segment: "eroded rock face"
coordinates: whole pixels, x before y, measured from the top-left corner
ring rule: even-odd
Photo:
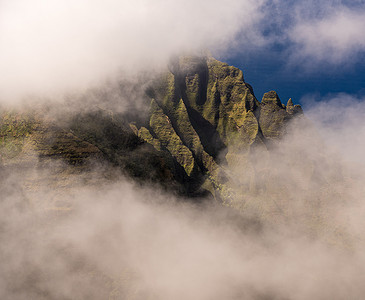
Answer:
[[[139,137],[151,144],[158,150],[163,150],[169,153],[183,168],[188,177],[205,177],[205,182],[203,186],[220,194],[227,194],[229,188],[225,185],[228,175],[225,169],[230,166],[235,166],[239,163],[250,169],[254,160],[251,155],[253,148],[258,146],[267,151],[267,144],[279,139],[285,134],[286,124],[296,115],[302,113],[300,106],[294,106],[290,99],[287,106],[282,104],[276,92],[272,91],[265,94],[261,102],[257,100],[250,85],[245,83],[242,71],[234,67],[218,61],[211,57],[181,57],[172,61],[169,72],[154,81],[150,90],[151,102],[150,121],[149,125],[139,128]]]
[[[60,159],[78,168],[91,160],[106,161],[136,179],[158,182],[171,186],[190,196],[203,194],[208,191],[221,200],[228,201],[232,192],[232,187],[229,182],[237,182],[236,178],[230,181],[232,167],[239,167],[251,172],[254,168],[255,160],[254,149],[258,148],[265,153],[268,145],[284,136],[286,124],[294,117],[302,113],[300,106],[294,105],[290,98],[286,106],[282,104],[276,92],[272,91],[265,94],[261,102],[257,100],[250,85],[245,82],[241,70],[210,57],[183,56],[172,60],[168,71],[154,79],[147,91],[146,101],[150,101],[150,113],[144,118],[134,119],[112,111],[97,109],[90,112],[75,113],[65,125],[59,126],[56,120],[52,122],[46,121],[23,114],[11,115],[4,113],[1,120],[1,145],[0,154],[4,157],[5,163],[35,153],[39,158]],[[248,189],[256,184],[245,182],[244,186]]]

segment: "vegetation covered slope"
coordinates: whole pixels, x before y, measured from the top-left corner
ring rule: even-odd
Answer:
[[[274,142],[285,134],[285,125],[296,115],[301,114],[301,109],[299,105],[294,105],[290,99],[286,106],[282,104],[277,94],[273,91],[266,93],[260,103],[256,98],[251,86],[244,81],[243,74],[241,70],[218,61],[211,57],[185,57],[175,58],[171,63],[169,72],[156,79],[148,91],[148,95],[152,98],[149,123],[145,127],[137,128],[139,137],[155,146],[159,151],[163,145],[165,150],[171,154],[183,168],[188,177],[203,179],[203,187],[211,191],[214,195],[223,200],[229,198],[230,190],[228,177],[232,176],[226,170],[240,163],[249,168],[252,160],[251,153],[253,148],[258,146],[266,150]]]
[[[172,60],[168,71],[156,77],[147,88],[145,100],[150,108],[148,115],[135,120],[126,114],[119,114],[107,109],[94,109],[82,113],[76,112],[69,116],[62,126],[56,119],[52,121],[45,120],[40,112],[27,114],[3,112],[1,117],[0,152],[4,164],[12,164],[17,161],[24,163],[24,157],[34,156],[41,160],[58,158],[75,169],[81,169],[91,161],[103,161],[119,168],[126,174],[142,181],[158,182],[174,188],[180,193],[195,196],[208,193],[225,202],[229,202],[234,190],[233,182],[237,182],[230,170],[240,164],[248,172],[254,168],[253,147],[269,151],[270,145],[284,135],[286,124],[295,116],[301,113],[301,108],[289,100],[286,106],[282,104],[277,94],[273,91],[266,93],[261,102],[257,100],[250,85],[245,83],[242,71],[234,67],[209,57],[183,56]],[[253,172],[252,181],[239,183],[246,190],[254,188],[256,179]]]

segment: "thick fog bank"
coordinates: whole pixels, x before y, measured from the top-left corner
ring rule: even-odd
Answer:
[[[236,201],[246,203],[239,212],[208,200],[198,204],[184,201],[155,188],[139,186],[121,178],[112,183],[94,179],[93,184],[84,184],[82,180],[67,189],[52,189],[45,178],[43,185],[23,187],[30,174],[2,168],[0,254],[1,266],[1,299],[147,299],[361,299],[364,293],[365,270],[363,213],[365,209],[363,181],[365,177],[364,158],[356,155],[356,162],[345,155],[350,147],[354,153],[363,153],[364,142],[358,136],[365,127],[360,115],[364,106],[354,98],[351,106],[344,107],[337,98],[308,110],[307,118],[293,123],[284,139],[272,149],[270,155],[264,154],[258,158],[256,168],[261,180],[255,192],[242,192]],[[33,171],[30,176],[46,178],[50,169]],[[241,169],[240,177],[246,177],[245,169]],[[351,147],[342,141],[351,141]],[[339,118],[336,112],[342,110]]]

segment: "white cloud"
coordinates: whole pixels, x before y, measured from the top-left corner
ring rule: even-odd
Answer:
[[[100,179],[105,169],[95,169],[93,175],[76,173],[59,185],[58,177],[51,176],[65,169],[62,164],[49,165],[50,169],[38,167],[34,170],[31,164],[20,164],[18,170],[9,166],[2,169],[0,212],[0,259],[1,267],[0,295],[2,299],[132,299],[299,299],[361,299],[365,291],[364,223],[364,187],[365,169],[359,164],[365,162],[363,154],[357,164],[350,164],[333,152],[349,148],[344,139],[359,137],[350,146],[364,154],[363,132],[365,107],[347,95],[338,95],[309,114],[317,123],[314,129],[304,118],[297,121],[279,147],[273,147],[269,156],[260,154],[255,163],[255,171],[260,189],[254,191],[250,200],[250,190],[241,186],[242,196],[236,199],[245,205],[236,213],[210,201],[194,205],[158,190],[131,184],[121,177],[113,176],[114,183]],[[237,166],[235,179],[253,178],[249,168]],[[318,138],[317,130],[333,136],[332,140]],[[72,185],[65,189],[65,181]],[[32,177],[32,188],[27,184]],[[333,134],[340,128],[336,138]]]
[[[365,97],[356,97],[348,94],[340,93],[342,94],[329,95],[319,99],[312,96],[307,96],[300,100],[304,105],[307,116],[315,123],[317,128],[325,142],[338,152],[347,161],[355,163],[359,166],[365,166],[364,154],[365,150],[365,143],[363,138],[365,135],[365,124],[364,120],[365,108]]]
[[[365,51],[365,37],[363,33],[365,29],[365,5],[363,1],[326,0],[320,1],[309,0],[301,1],[265,0],[261,8],[263,16],[255,25],[254,38],[244,39],[240,41],[246,52],[248,40],[254,50],[250,55],[255,55],[257,49],[276,52],[281,49],[283,59],[291,65],[300,66],[305,69],[314,69],[323,68],[323,63],[334,66],[345,63],[352,64],[361,60]]]
[[[269,50],[272,44],[282,43],[287,51],[285,53],[290,61],[296,60],[300,64],[325,61],[335,65],[346,60],[356,61],[357,54],[365,50],[365,39],[362,32],[365,27],[365,11],[359,1],[355,6],[346,6],[342,1],[300,2],[237,0],[229,0],[213,3],[207,0],[178,0],[174,1],[160,0],[151,1],[83,0],[74,1],[38,0],[1,0],[0,7],[0,101],[9,103],[27,95],[47,96],[86,88],[123,69],[128,74],[143,67],[157,67],[165,64],[171,55],[185,51],[199,51],[207,48],[219,56],[227,56],[231,53],[246,55],[249,50],[267,46]]]
[[[347,60],[352,60],[357,53],[365,50],[365,37],[364,33],[365,27],[365,11],[350,10],[344,7],[339,7],[333,9],[331,14],[322,18],[314,19],[301,19],[293,28],[289,30],[289,36],[291,40],[295,45],[296,57],[302,57],[336,64],[341,63]]]
[[[127,72],[151,65],[155,67],[166,62],[172,54],[186,50],[194,51],[206,48],[221,49],[226,48],[242,28],[249,28],[256,20],[259,15],[259,6],[262,1],[244,0],[228,0],[216,3],[206,0],[193,1],[141,0],[137,1],[97,0],[59,1],[53,0],[11,1],[5,0],[0,3],[0,68],[1,72],[0,89],[0,100],[11,99],[28,94],[39,95],[58,92],[87,86],[102,79],[123,67]]]

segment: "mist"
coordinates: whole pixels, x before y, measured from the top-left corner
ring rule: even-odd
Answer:
[[[160,0],[151,2],[143,0],[135,2],[110,0],[104,1],[45,1],[41,0],[25,1],[5,1],[0,2],[0,67],[1,71],[0,90],[0,102],[8,104],[35,97],[52,99],[61,98],[68,93],[80,92],[121,76],[133,76],[142,71],[164,68],[171,56],[185,52],[200,53],[206,49],[219,53],[227,50],[238,32],[248,31],[260,16],[260,1],[247,0],[243,1],[232,0],[213,4],[209,1],[171,1]]]
[[[168,192],[157,185],[136,183],[108,164],[97,162],[88,166],[88,173],[73,171],[63,161],[41,162],[36,155],[25,165],[21,159],[10,165],[0,163],[0,299],[236,299],[362,299],[365,291],[364,218],[365,143],[364,98],[341,94],[319,99],[310,95],[304,99],[305,116],[292,122],[282,140],[271,145],[270,151],[258,147],[250,154],[254,162],[247,168],[246,162],[226,168],[236,192],[230,203],[220,203],[210,197],[193,201]],[[0,104],[5,107],[16,105],[24,110],[40,108],[40,114],[66,122],[68,116],[97,106],[119,112],[128,110],[138,114],[146,109],[143,93],[153,75],[164,69],[172,56],[187,53],[202,54],[208,49],[224,56],[228,49],[274,42],[278,39],[258,34],[267,14],[262,11],[263,1],[245,1],[231,0],[213,4],[208,1],[138,1],[131,4],[126,1],[20,1],[0,1]],[[305,45],[303,55],[322,59],[327,48],[336,53],[337,44],[343,49],[339,57],[329,56],[329,60],[340,61],[354,50],[346,45],[347,40],[329,36],[326,43],[317,49],[310,48],[327,30],[321,31],[313,37],[311,24],[297,24],[293,31],[304,35],[294,43]],[[347,11],[344,15],[321,22],[323,28],[349,20],[353,14]],[[238,36],[252,37],[246,46],[237,40]],[[360,32],[350,23],[348,27],[356,38]],[[356,13],[355,24],[363,24]],[[363,47],[361,36],[355,47]]]
[[[1,299],[277,299],[360,299],[364,293],[365,268],[364,239],[364,157],[347,155],[351,147],[353,153],[364,153],[364,144],[360,136],[365,124],[361,117],[364,107],[363,103],[347,95],[337,95],[315,107],[313,98],[307,97],[308,113],[288,126],[286,137],[273,146],[269,154],[257,148],[254,176],[249,169],[232,168],[231,172],[243,182],[254,177],[256,189],[245,189],[243,184],[238,186],[232,209],[209,198],[191,202],[156,187],[134,183],[108,166],[95,165],[93,171],[84,175],[78,173],[70,174],[67,182],[60,182],[52,176],[66,167],[61,163],[7,166],[2,166],[0,255],[1,259]],[[112,172],[112,179],[106,180],[104,172]]]

